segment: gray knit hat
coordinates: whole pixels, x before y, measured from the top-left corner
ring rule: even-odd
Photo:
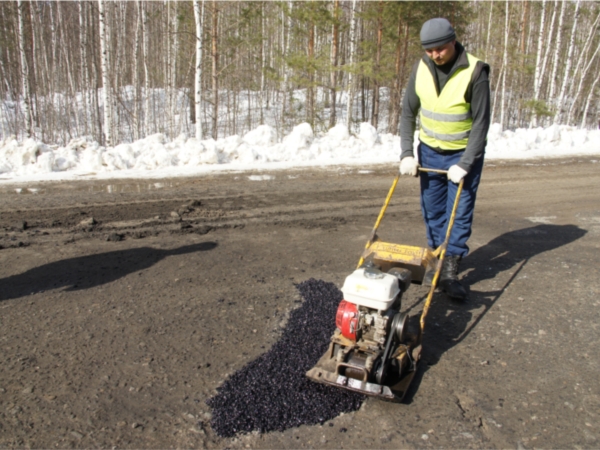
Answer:
[[[421,44],[424,49],[428,49],[438,47],[446,44],[456,39],[455,31],[448,20],[444,18],[435,18],[429,20],[423,24],[420,33]]]

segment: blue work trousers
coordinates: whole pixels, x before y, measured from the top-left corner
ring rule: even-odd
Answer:
[[[459,186],[452,182],[443,174],[420,172],[421,200],[422,211],[427,233],[428,245],[434,249],[438,247],[444,242],[448,225],[457,191]],[[476,195],[483,167],[483,157],[474,163],[469,173],[465,176],[463,187],[450,237],[446,254],[464,257],[468,254],[469,248],[466,243],[470,236],[471,232]],[[426,145],[420,142],[418,149],[420,167],[434,169],[447,170],[453,165],[459,162],[464,151],[457,151],[440,153]]]

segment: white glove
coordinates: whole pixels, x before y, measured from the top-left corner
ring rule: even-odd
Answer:
[[[416,177],[418,173],[418,169],[420,166],[414,157],[405,157],[401,160],[400,167],[400,175],[408,175]]]
[[[453,165],[449,168],[448,173],[448,177],[453,183],[457,184],[469,173],[457,165]]]

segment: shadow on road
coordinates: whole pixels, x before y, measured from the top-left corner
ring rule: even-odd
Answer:
[[[463,303],[452,302],[443,294],[436,291],[426,321],[426,327],[423,339],[423,352],[417,373],[405,401],[410,402],[417,390],[423,376],[430,366],[436,365],[445,352],[462,342],[474,329],[516,278],[529,259],[535,256],[571,243],[583,237],[588,232],[574,225],[559,225],[543,224],[506,233],[494,239],[487,244],[473,251],[461,264],[461,273],[466,273],[461,280],[465,286],[470,286],[482,281],[496,278],[501,273],[513,270],[509,279],[499,289],[491,291],[470,291],[470,301]]]
[[[164,250],[146,247],[108,252],[57,261],[33,268],[21,274],[11,276],[0,280],[0,301],[17,298],[39,292],[66,287],[67,292],[85,289],[112,282],[131,273],[148,268],[166,257],[214,249],[218,245],[213,242],[206,242],[181,247],[169,250]]]

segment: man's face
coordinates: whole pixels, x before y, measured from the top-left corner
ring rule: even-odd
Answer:
[[[425,50],[427,55],[433,60],[436,65],[443,65],[451,61],[455,54],[455,39],[453,41],[438,47],[433,48]]]

